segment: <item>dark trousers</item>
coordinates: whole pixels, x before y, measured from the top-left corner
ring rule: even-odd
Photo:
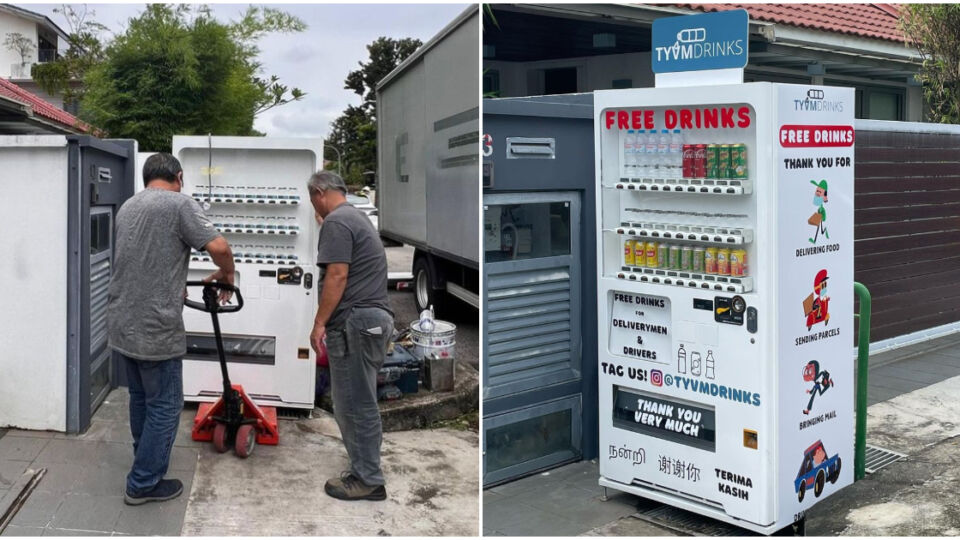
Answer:
[[[135,458],[126,483],[128,493],[138,495],[150,490],[163,478],[168,469],[172,448],[177,434],[183,403],[182,362],[180,358],[161,361],[146,361],[133,359],[123,355],[129,387],[130,402],[129,407],[130,422]]]
[[[383,364],[394,327],[393,317],[387,312],[378,308],[354,308],[342,326],[328,330],[326,340],[329,357],[331,384],[334,412],[350,462],[350,471],[366,485],[384,485],[385,481],[380,465],[380,450],[382,439],[382,428],[377,399],[377,375]]]

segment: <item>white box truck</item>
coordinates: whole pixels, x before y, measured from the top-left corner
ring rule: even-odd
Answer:
[[[379,228],[381,237],[413,246],[415,250],[412,266],[417,312],[433,305],[438,317],[451,307],[450,297],[455,297],[479,309],[479,182],[479,59],[476,53],[479,36],[479,8],[472,5],[377,84],[378,162],[376,202],[379,214]]]

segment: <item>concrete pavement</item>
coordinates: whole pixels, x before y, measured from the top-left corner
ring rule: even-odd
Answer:
[[[185,496],[166,502],[134,507],[123,504],[124,480],[133,460],[132,443],[127,416],[128,396],[124,389],[114,391],[97,412],[89,430],[82,435],[74,436],[50,432],[11,430],[0,441],[0,490],[5,480],[9,488],[0,502],[0,509],[6,509],[35,470],[46,468],[47,472],[27,501],[4,532],[3,536],[41,536],[178,535],[180,531],[188,500]],[[190,440],[189,433],[193,412],[184,411],[172,455],[169,477],[183,480],[185,493],[189,494],[200,451],[199,444]]]
[[[474,535],[478,533],[478,437],[475,432],[444,429],[385,433],[382,453],[389,497],[385,502],[344,503],[323,494],[323,483],[346,468],[346,455],[336,424],[329,414],[316,409],[311,419],[280,420],[281,444],[275,447],[257,446],[254,455],[244,461],[231,454],[217,454],[210,444],[196,443],[189,438],[195,407],[188,406],[183,413],[168,476],[184,481],[185,494],[173,501],[128,507],[122,501],[124,481],[133,459],[126,413],[128,399],[125,389],[116,389],[98,411],[89,431],[79,436],[11,429],[0,441],[0,510],[5,510],[35,470],[44,467],[48,472],[2,535],[6,536],[217,535],[269,536],[274,535]]]
[[[182,531],[184,535],[213,536],[451,536],[472,536],[478,533],[478,438],[475,432],[444,430],[386,432],[383,443],[383,465],[386,478],[388,499],[382,502],[343,502],[328,497],[323,490],[324,482],[347,468],[347,457],[332,415],[323,413],[314,418],[284,423],[281,446],[260,448],[246,461],[230,455],[218,455],[210,446],[202,448]]]

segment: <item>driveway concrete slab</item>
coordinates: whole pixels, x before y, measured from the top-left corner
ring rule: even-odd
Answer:
[[[442,535],[472,536],[478,534],[478,438],[475,433],[447,430],[408,431],[384,434],[382,453],[388,499],[382,502],[345,502],[330,498],[323,491],[324,482],[347,469],[347,458],[339,435],[332,437],[332,420],[327,413],[316,411],[318,418],[287,422],[281,427],[281,443],[277,446],[259,446],[250,458],[242,460],[230,454],[218,454],[208,447],[202,448],[182,534],[210,536],[257,535],[318,535],[357,536],[397,535],[409,536]]]

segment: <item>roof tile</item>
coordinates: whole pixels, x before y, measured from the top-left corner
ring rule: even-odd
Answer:
[[[31,107],[35,114],[86,133],[90,133],[94,132],[94,128],[71,114],[60,109],[32,93],[13,83],[0,77],[0,94],[20,102]]]
[[[752,20],[771,22],[816,30],[841,33],[903,43],[906,39],[899,27],[899,7],[895,4],[851,4],[677,4],[685,8],[707,12],[724,11],[734,9],[746,9]]]

